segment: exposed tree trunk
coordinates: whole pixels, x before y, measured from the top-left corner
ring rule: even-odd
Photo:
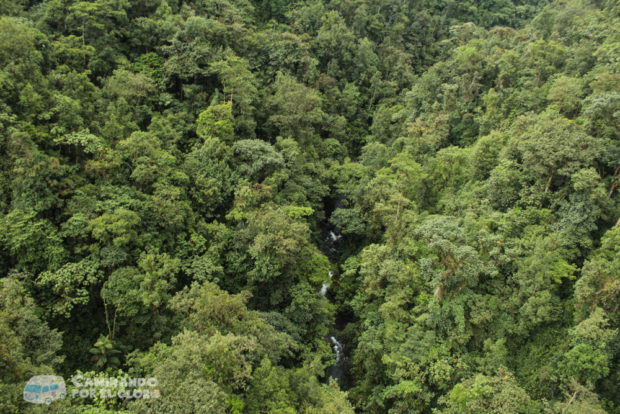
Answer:
[[[544,193],[546,194],[549,190],[555,173],[555,171],[553,171],[550,176],[547,183]]]
[[[399,226],[398,225],[400,213],[401,202],[400,198],[397,205],[397,209],[395,221],[395,227]]]
[[[562,412],[563,414],[566,413],[569,407],[574,401],[579,391],[580,390],[576,390],[573,394],[571,398]]]
[[[183,100],[184,94],[184,86],[182,81],[179,77],[177,80],[177,83],[179,94],[180,99]]]
[[[112,327],[112,337],[109,339],[114,340],[115,332],[116,328],[116,324],[117,318],[118,307],[116,307],[114,313],[114,315]]]
[[[440,283],[435,290],[434,292],[434,296],[438,298],[439,302],[441,303],[443,299],[443,291],[442,286]]]
[[[373,93],[370,100],[369,101],[369,111],[372,109],[377,90],[377,82],[379,81],[375,81],[373,91]]]
[[[620,166],[618,166],[615,171],[613,176],[614,182],[613,182],[610,190],[608,196],[611,197],[612,197],[614,192],[618,185],[618,181],[616,180],[615,179],[620,171]]]
[[[85,49],[85,21],[83,22],[82,31],[82,47],[84,51]],[[87,60],[86,53],[84,53],[84,58],[83,58],[85,67],[87,64]]]
[[[108,332],[108,336],[112,341],[113,335],[110,325],[108,311],[108,306],[104,298],[104,307],[105,317],[105,321],[107,328]]]
[[[452,294],[451,299],[453,299],[460,294],[460,293],[464,288],[467,284],[465,281],[463,282],[462,282],[457,290]]]

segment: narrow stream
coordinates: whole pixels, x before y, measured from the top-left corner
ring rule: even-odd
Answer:
[[[334,331],[336,331],[336,324],[330,328],[330,335],[325,339],[330,342],[335,358],[335,363],[326,369],[324,382],[328,383],[330,378],[334,378],[342,389],[348,388],[348,382],[347,369],[348,363],[345,351],[345,345],[342,341],[338,339]],[[339,242],[342,236],[337,228],[329,228],[324,237],[323,242],[323,253],[327,256],[331,263],[337,263],[339,259]],[[323,284],[320,290],[320,294],[325,297],[333,303],[333,297],[330,293],[331,282]],[[330,270],[329,275],[330,282],[334,275]]]
[[[330,341],[332,346],[332,349],[335,355],[335,363],[326,369],[325,382],[328,382],[330,378],[334,378],[342,389],[347,385],[346,369],[347,371],[347,358],[344,351],[344,345],[335,335],[330,335],[326,339]],[[330,284],[324,283],[321,288],[320,293],[323,296],[331,300],[328,294]],[[334,276],[331,271],[329,274],[330,278]],[[334,325],[330,330],[334,330]]]

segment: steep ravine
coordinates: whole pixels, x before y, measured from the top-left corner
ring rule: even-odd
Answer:
[[[342,327],[342,322],[337,313],[335,323],[330,329],[329,335],[324,339],[330,343],[335,356],[335,363],[326,369],[326,373],[324,381],[328,382],[330,378],[334,378],[342,389],[348,389],[350,385],[348,366],[348,359],[345,350],[346,344],[338,336],[338,332]],[[327,256],[331,263],[336,265],[339,261],[340,255],[340,242],[342,237],[338,229],[327,222],[323,236],[322,251]],[[331,293],[332,284],[329,282],[322,285],[319,293],[333,303],[334,297]],[[330,215],[341,202],[336,200],[335,204],[327,210]],[[329,271],[329,277],[330,281],[334,276],[333,272]]]

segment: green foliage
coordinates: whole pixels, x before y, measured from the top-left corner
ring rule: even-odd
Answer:
[[[204,139],[213,138],[217,138],[225,142],[229,143],[233,140],[234,132],[234,119],[231,111],[232,106],[230,103],[226,103],[209,107],[198,116],[197,123],[197,131],[198,136]]]
[[[51,373],[158,377],[162,398],[140,401],[63,399],[50,408],[59,412],[272,413],[619,413],[620,235],[618,189],[620,185],[618,7],[614,1],[337,0],[333,1],[173,0],[0,1],[0,368],[0,412],[39,412],[47,408],[24,404],[20,396],[28,376]],[[333,334],[345,347],[337,366],[330,338]],[[340,385],[330,375],[341,368],[346,372]]]
[[[27,274],[21,273],[12,273],[6,277],[0,280],[0,363],[3,368],[0,377],[0,394],[1,398],[0,407],[3,412],[19,412],[26,408],[27,403],[22,400],[23,387],[31,376],[47,373],[52,374],[59,366],[63,359],[59,352],[62,344],[61,333],[54,329],[50,329],[47,323],[39,317],[34,300],[28,295],[24,281]]]
[[[186,330],[174,337],[171,345],[157,344],[150,351],[134,356],[133,369],[150,372],[158,378],[162,395],[171,393],[170,398],[138,401],[130,406],[137,411],[148,409],[153,412],[233,412],[242,408],[244,412],[263,412],[268,408],[281,412],[333,412],[338,407],[345,412],[353,412],[341,392],[318,384],[318,380],[305,369],[288,370],[278,364],[283,354],[288,353],[293,345],[291,337],[278,331],[264,320],[261,314],[246,307],[248,294],[231,295],[212,284],[195,285],[189,290],[185,290],[178,294],[172,302],[172,307],[187,321]],[[330,411],[320,411],[328,406]]]
[[[118,356],[121,352],[120,350],[116,349],[113,343],[108,336],[101,336],[94,345],[89,352],[93,355],[93,359],[97,368],[101,368],[105,367],[110,368],[116,367],[120,364],[120,360]]]
[[[304,145],[310,142],[315,132],[315,128],[322,122],[324,114],[320,107],[321,101],[319,94],[314,90],[298,83],[295,79],[279,72],[274,83],[275,92],[273,96],[269,98],[268,104],[275,109],[274,114],[270,116],[269,120],[273,125],[277,127],[282,136],[293,138],[297,140]]]
[[[456,385],[449,394],[448,405],[449,409],[442,411],[446,413],[531,413],[535,412],[528,395],[516,382],[513,376],[508,372],[504,371],[493,377],[490,377],[479,374],[474,377]]]

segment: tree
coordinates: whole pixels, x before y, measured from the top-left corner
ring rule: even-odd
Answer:
[[[432,256],[423,258],[420,262],[422,273],[428,281],[435,297],[440,303],[446,298],[453,299],[467,288],[473,288],[478,284],[478,280],[483,274],[492,275],[494,271],[492,264],[486,263],[479,258],[475,249],[467,245],[464,232],[455,222],[453,218],[447,217],[436,217],[428,220],[416,229],[417,234],[426,240],[430,249],[436,253]]]
[[[528,394],[520,387],[510,372],[504,370],[495,376],[490,377],[479,374],[456,385],[452,390],[446,400],[448,408],[442,411],[445,413],[527,413],[531,412],[535,409]]]
[[[45,55],[40,51],[47,42],[46,36],[27,23],[20,19],[3,15],[0,19],[0,45],[0,67],[2,67],[2,82],[4,91],[0,93],[0,97],[7,103],[15,103],[20,89],[26,87],[29,83],[37,87],[43,80],[42,72]]]
[[[583,86],[580,80],[563,76],[556,79],[550,89],[548,98],[551,103],[557,105],[560,113],[568,118],[573,118],[578,114],[581,107],[583,92]]]
[[[120,41],[124,34],[124,27],[127,22],[127,10],[131,6],[127,0],[98,0],[96,1],[79,1],[69,7],[64,24],[69,26],[73,33],[80,36],[83,45],[92,45],[98,52],[89,63],[89,67],[97,74],[110,74],[112,67],[112,62],[121,48]]]
[[[93,289],[101,283],[103,277],[98,260],[91,258],[86,258],[78,262],[66,263],[60,268],[54,271],[46,271],[41,273],[37,279],[37,284],[41,287],[46,289],[50,298],[50,306],[52,313],[60,316],[69,317],[76,305],[85,305],[89,303]]]
[[[187,175],[190,182],[188,192],[190,198],[193,202],[192,207],[194,211],[202,213],[205,217],[212,217],[224,211],[225,206],[229,204],[233,196],[235,177],[230,165],[232,156],[231,148],[217,138],[207,137],[202,145],[194,150],[186,156],[183,166],[183,170]]]
[[[0,225],[2,227],[0,239],[12,258],[11,265],[20,270],[41,271],[48,268],[55,269],[65,260],[66,253],[57,229],[49,220],[37,218],[37,214],[32,211],[24,211],[20,209],[15,209],[3,216]]]
[[[580,277],[575,284],[575,304],[578,320],[583,320],[590,312],[598,307],[604,309],[609,317],[615,324],[619,321],[620,315],[615,304],[620,294],[620,282],[618,278],[620,266],[618,251],[620,243],[620,226],[616,225],[607,231],[601,239],[601,246],[584,265]]]
[[[62,334],[55,329],[50,329],[47,323],[37,315],[37,307],[34,300],[28,295],[25,280],[28,274],[13,272],[0,280],[0,363],[3,367],[0,377],[0,408],[6,412],[17,412],[26,408],[22,397],[24,384],[32,375],[52,374],[62,361],[63,357],[60,353],[62,342]]]
[[[225,60],[212,63],[211,70],[217,74],[223,86],[224,100],[230,99],[231,105],[235,112],[235,126],[242,136],[249,138],[253,138],[255,134],[256,123],[253,118],[254,104],[258,97],[258,92],[256,88],[256,79],[250,70],[249,63],[244,59],[230,54]]]
[[[573,173],[582,168],[592,166],[600,157],[603,152],[604,145],[600,140],[590,137],[579,127],[571,121],[548,114],[542,117],[530,118],[523,118],[520,124],[524,127],[521,131],[521,135],[509,145],[517,151],[522,160],[523,173],[539,188],[547,194],[556,180],[569,177]]]
[[[574,379],[583,384],[593,384],[601,378],[609,374],[610,362],[616,352],[611,345],[612,340],[618,334],[618,329],[612,329],[608,327],[609,322],[603,310],[597,307],[590,316],[571,329],[569,334],[571,339],[571,347],[564,355],[558,365],[564,376]]]
[[[253,140],[238,140],[232,147],[233,163],[233,167],[237,173],[243,178],[251,182],[261,182],[284,166],[284,160],[282,155],[275,150],[272,145],[261,140],[255,139]]]
[[[267,102],[273,109],[273,115],[269,116],[269,121],[278,128],[282,136],[296,139],[303,145],[309,143],[316,132],[315,128],[319,126],[323,120],[324,114],[321,108],[321,100],[319,95],[316,91],[298,83],[295,79],[290,76],[278,73],[274,86],[275,92],[272,96],[268,98]]]
[[[232,103],[225,103],[207,107],[205,111],[201,112],[198,118],[196,132],[198,136],[205,140],[209,138],[216,138],[226,143],[230,144],[234,139],[234,118],[232,114]]]

